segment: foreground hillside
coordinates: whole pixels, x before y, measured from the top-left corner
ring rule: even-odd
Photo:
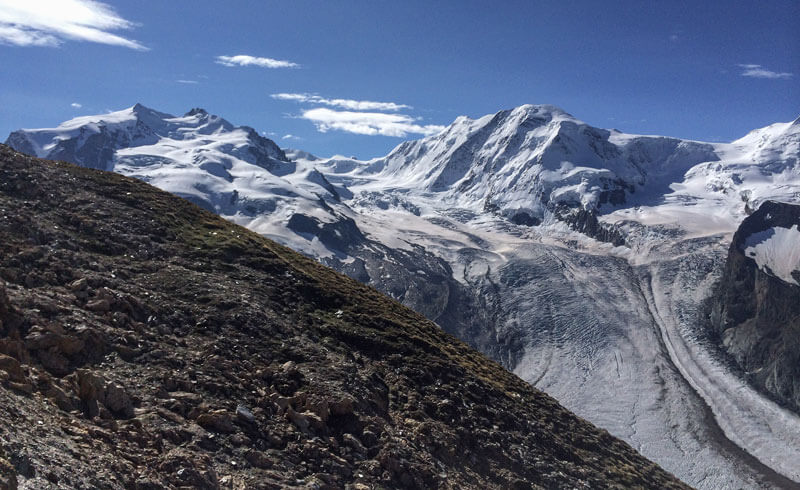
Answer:
[[[487,488],[619,487],[680,488],[679,482],[625,444],[566,411],[559,404],[444,332],[428,320],[370,289],[180,199],[128,177],[29,158],[0,145],[0,418],[0,487],[161,488],[165,487],[228,488],[345,487]]]

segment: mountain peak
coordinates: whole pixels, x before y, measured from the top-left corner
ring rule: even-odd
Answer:
[[[138,115],[141,114],[159,114],[159,115],[163,114],[142,104],[138,102],[132,107],[131,106],[130,112]]]
[[[546,124],[553,121],[560,121],[565,120],[583,124],[578,119],[557,106],[546,104],[524,104],[508,111],[510,119],[521,125],[526,122],[532,122],[539,123],[536,125]]]
[[[165,119],[169,119],[174,117],[173,115],[155,110],[140,103],[137,103],[128,110],[120,111],[122,113],[128,113],[134,116],[138,120],[144,123],[154,129],[163,126]]]
[[[450,125],[450,128],[465,125],[470,125],[476,121],[486,120],[490,119],[497,122],[502,125],[510,125],[508,124],[520,125],[526,121],[534,120],[540,124],[545,124],[553,120],[566,120],[583,123],[576,118],[562,109],[556,106],[547,104],[525,104],[509,109],[501,110],[494,114],[474,119],[465,115],[457,116]]]
[[[572,118],[573,116],[557,106],[548,104],[524,104],[511,110],[514,112],[522,112],[530,114],[549,114],[562,116],[566,116]]]
[[[198,115],[203,116],[208,115],[208,113],[205,109],[197,107],[198,108],[192,108],[192,109],[183,115],[186,117]]]

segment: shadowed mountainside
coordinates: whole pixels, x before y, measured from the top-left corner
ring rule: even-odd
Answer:
[[[797,230],[800,225],[800,205],[771,201],[767,201],[741,224],[732,240],[723,275],[710,302],[712,332],[718,336],[723,348],[746,373],[746,378],[758,388],[796,412],[800,412],[800,314],[800,287],[797,282],[800,272],[789,269],[785,277],[780,277],[780,272],[769,270],[773,267],[795,265],[800,235]],[[780,232],[786,233],[785,243],[780,244]],[[780,245],[769,247],[769,241],[777,240]],[[758,252],[760,241],[765,248]]]

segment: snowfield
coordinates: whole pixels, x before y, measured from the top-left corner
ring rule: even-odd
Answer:
[[[791,284],[800,285],[793,275],[794,271],[800,271],[800,230],[797,225],[790,228],[773,227],[761,232],[753,234],[746,238],[744,254],[753,259],[761,270]]]
[[[621,438],[689,484],[699,488],[796,488],[800,483],[800,418],[757,393],[732,370],[706,335],[703,305],[721,274],[732,235],[746,214],[768,199],[800,204],[800,120],[767,126],[731,143],[706,143],[593,128],[556,107],[527,105],[477,119],[462,117],[436,135],[400,144],[387,156],[364,162],[344,157],[320,158],[298,150],[281,150],[249,128],[238,127],[198,109],[178,118],[139,106],[116,113],[75,119],[55,128],[14,132],[7,142],[19,150],[121,172],[173,192],[364,281],[415,307],[560,401],[567,408]],[[748,238],[745,252],[766,272],[796,285],[800,268],[800,229],[776,227]],[[563,218],[583,212],[598,222],[584,234]],[[609,228],[625,237],[618,246],[586,235]]]

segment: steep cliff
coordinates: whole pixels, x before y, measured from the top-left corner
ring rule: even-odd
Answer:
[[[800,230],[800,205],[767,201],[755,212],[745,219],[735,234],[729,250],[724,274],[712,299],[711,312],[711,324],[723,347],[745,372],[751,382],[780,402],[800,412]]]

